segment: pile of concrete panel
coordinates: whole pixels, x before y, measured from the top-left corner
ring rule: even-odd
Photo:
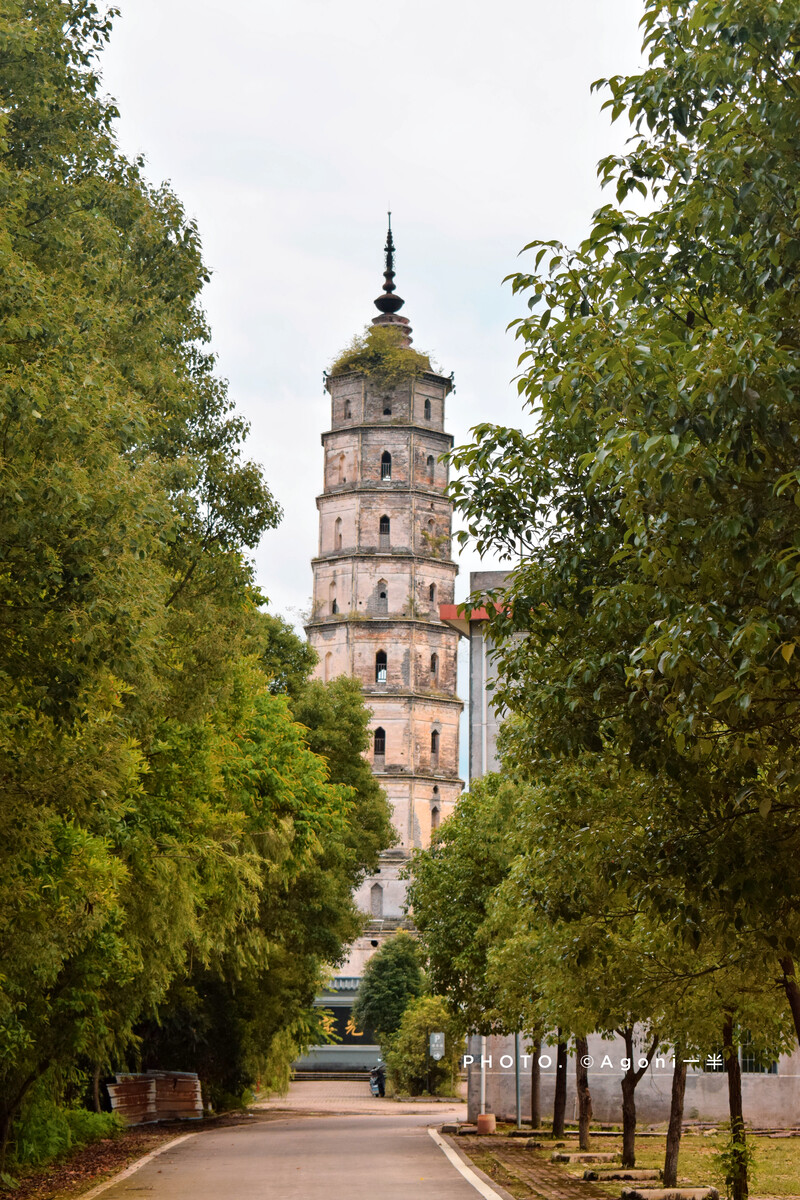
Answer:
[[[144,1074],[116,1074],[116,1083],[106,1085],[113,1110],[123,1116],[128,1123],[134,1125],[176,1120],[197,1120],[203,1118],[203,1108],[200,1082],[197,1073],[181,1072],[151,1071]]]

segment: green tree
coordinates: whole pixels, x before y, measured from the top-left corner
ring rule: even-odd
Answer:
[[[407,932],[400,930],[385,942],[366,964],[353,1009],[353,1017],[357,1026],[374,1030],[384,1048],[390,1045],[399,1028],[404,1013],[411,1002],[423,994],[424,988],[424,976],[421,963],[422,957],[418,941]]]
[[[232,929],[221,953],[197,963],[187,977],[178,976],[154,1019],[139,1027],[142,1061],[148,1067],[182,1067],[199,1071],[210,1099],[218,1106],[232,1104],[259,1079],[272,1079],[296,1057],[301,1047],[319,1035],[312,1006],[326,969],[342,961],[347,946],[364,924],[351,895],[393,839],[388,803],[361,753],[366,748],[368,715],[358,683],[343,677],[328,684],[307,681],[297,684],[298,697],[290,702],[303,723],[286,726],[287,702],[275,696],[266,704],[272,718],[257,740],[240,718],[235,721],[240,746],[247,748],[241,775],[245,797],[257,782],[262,807],[269,799],[268,820],[259,809],[260,836],[269,838],[261,853],[262,875],[259,906],[239,927]],[[276,852],[275,831],[282,827],[289,815],[294,847],[300,833],[311,848],[303,858],[284,863]],[[296,636],[284,627],[284,643],[290,665],[296,661]]]
[[[393,845],[397,839],[385,793],[376,780],[369,764],[363,755],[370,745],[370,713],[364,703],[362,690],[358,681],[345,675],[326,683],[316,680],[309,680],[290,703],[294,717],[306,730],[306,739],[311,750],[326,761],[331,781],[353,789],[356,807],[349,831],[349,847],[355,855],[350,887],[354,888],[362,881],[364,874],[378,866],[379,853]]]
[[[457,1086],[460,1059],[464,1048],[464,1035],[444,998],[432,995],[419,997],[408,1004],[386,1056],[389,1077],[397,1092],[413,1095],[455,1095]],[[444,1033],[445,1053],[441,1060],[434,1060],[430,1054],[430,1035],[434,1032]]]
[[[487,956],[491,940],[486,916],[496,890],[506,876],[514,854],[509,833],[520,788],[501,774],[490,774],[470,786],[428,849],[415,851],[409,870],[408,901],[427,956],[427,968],[433,993],[446,998],[453,1013],[459,1015],[465,1031],[487,1034],[520,1031],[520,1015],[530,996],[510,998],[506,991],[502,1003],[495,987],[487,979]]]
[[[271,696],[259,660],[268,644],[246,552],[281,515],[257,468],[240,457],[246,425],[235,414],[205,346],[209,337],[198,297],[207,278],[196,230],[168,189],[152,189],[114,147],[114,106],[100,98],[95,58],[110,31],[92,3],[7,0],[0,6],[0,256],[6,285],[0,305],[0,594],[5,634],[0,655],[0,1076],[0,1158],[18,1105],[42,1074],[70,1071],[79,1060],[105,1064],[124,1058],[136,1022],[157,1005],[190,962],[210,963],[227,953],[264,903],[265,880],[278,898],[328,853],[354,867],[358,851],[334,848],[337,832],[345,841],[352,800],[346,789],[326,782],[324,764],[308,750],[285,702]],[[265,805],[263,763],[242,756],[246,742],[265,746],[284,767]],[[322,901],[284,916],[279,937],[291,944],[291,920],[313,922]],[[291,946],[272,957],[291,976]],[[243,932],[237,955],[259,954]]]
[[[694,943],[734,944],[745,930],[779,968],[800,1036],[800,1014],[794,958],[798,936],[794,862],[797,852],[797,600],[798,594],[796,414],[798,106],[798,5],[752,0],[647,0],[643,22],[649,64],[641,74],[609,81],[612,116],[628,115],[633,127],[627,154],[601,163],[602,180],[615,186],[617,201],[596,212],[588,238],[576,251],[555,243],[535,243],[535,270],[514,276],[515,291],[528,294],[530,313],[517,326],[524,343],[520,387],[537,418],[533,434],[485,425],[454,461],[469,473],[457,486],[462,510],[480,546],[524,551],[493,633],[500,641],[515,631],[528,637],[505,641],[503,700],[522,717],[529,755],[611,751],[679,785],[648,813],[650,870],[639,864],[639,899]],[[741,1154],[732,1187],[737,1200],[746,1193],[745,1155]],[[637,210],[621,207],[638,192],[648,201]],[[731,1111],[741,1105],[731,1076]]]
[[[317,656],[310,644],[296,634],[289,623],[279,616],[262,612],[260,620],[260,635],[261,641],[260,664],[270,681],[270,690],[275,693],[296,697],[306,686],[310,672],[316,664]]]
[[[741,1028],[758,1028],[759,1048],[787,1046],[788,1027],[785,999],[749,935],[735,944],[715,945],[712,938],[703,938],[699,948],[678,938],[670,922],[660,921],[647,906],[640,905],[637,886],[650,811],[652,777],[599,755],[586,754],[580,759],[539,764],[536,778],[521,790],[507,833],[516,853],[489,906],[488,980],[504,1002],[506,994],[529,1009],[525,1021],[540,1020],[545,1028],[569,1027],[577,1038],[595,1032],[624,1041],[626,1066],[622,1079],[623,1165],[635,1166],[636,1090],[658,1048],[677,1044],[706,1053],[722,1046],[721,1032],[728,1016]],[[665,783],[658,783],[659,797],[664,801]]]

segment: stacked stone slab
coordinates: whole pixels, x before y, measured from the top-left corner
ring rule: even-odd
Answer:
[[[412,848],[429,845],[432,831],[451,812],[463,784],[458,777],[460,702],[456,695],[457,633],[439,619],[439,604],[452,604],[457,567],[451,556],[451,505],[445,494],[449,471],[438,459],[453,443],[444,431],[445,401],[453,386],[450,378],[428,371],[387,386],[360,372],[331,375],[325,381],[331,397],[331,428],[323,434],[325,487],[317,499],[320,532],[318,553],[313,562],[313,603],[306,635],[319,656],[318,677],[329,680],[343,674],[356,677],[362,685],[372,716],[370,758],[374,772],[390,799],[399,840],[396,849],[384,854],[378,873],[364,882],[355,900],[372,918],[371,928],[354,948],[345,975],[357,975],[382,936],[402,922],[406,886],[398,875]],[[408,321],[385,311],[374,323],[398,325],[406,342],[410,342]]]

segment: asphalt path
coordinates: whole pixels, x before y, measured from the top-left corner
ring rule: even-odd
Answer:
[[[393,1106],[388,1115],[352,1114],[311,1117],[293,1116],[203,1132],[164,1151],[131,1175],[102,1192],[102,1200],[271,1200],[406,1200],[413,1196],[425,1200],[479,1200],[479,1192],[457,1171],[427,1131],[442,1121],[441,1112],[402,1112],[402,1106]]]

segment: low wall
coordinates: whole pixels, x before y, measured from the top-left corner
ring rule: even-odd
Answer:
[[[368,1072],[383,1059],[380,1045],[370,1043],[361,1046],[347,1045],[327,1045],[310,1047],[307,1053],[292,1064],[293,1070],[302,1072],[317,1071],[321,1073],[330,1072],[348,1072],[359,1071]]]
[[[743,1109],[746,1122],[756,1128],[800,1128],[800,1052],[779,1058],[777,1075],[742,1072]],[[589,1052],[594,1062],[588,1071],[594,1122],[622,1123],[621,1082],[624,1071],[619,1065],[625,1054],[624,1041],[589,1038]],[[486,1067],[486,1108],[500,1119],[515,1120],[514,1038],[486,1038],[486,1057],[493,1061]],[[727,1076],[689,1066],[687,1076],[684,1111],[684,1121],[714,1122],[728,1119]],[[641,1126],[668,1122],[673,1070],[668,1054],[653,1062],[636,1089],[637,1118]],[[474,1120],[480,1110],[480,1038],[469,1039],[469,1051],[475,1061],[467,1067],[469,1119]],[[553,1063],[548,1067],[544,1056],[541,1074],[542,1115],[552,1115],[556,1057],[556,1047],[543,1047],[541,1055],[550,1057]],[[524,1039],[520,1038],[520,1089],[523,1121],[530,1116],[530,1055],[523,1057]],[[567,1120],[577,1120],[577,1099],[575,1085],[575,1059],[573,1054],[567,1061]]]

